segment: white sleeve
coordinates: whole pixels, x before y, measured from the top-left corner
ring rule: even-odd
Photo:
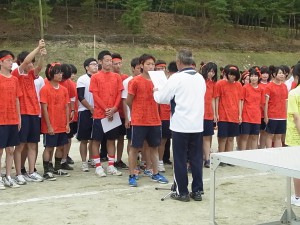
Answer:
[[[157,103],[162,104],[170,104],[170,101],[174,98],[175,94],[175,92],[178,82],[177,74],[172,76],[168,79],[168,80],[165,86],[160,90],[154,92],[154,98]]]

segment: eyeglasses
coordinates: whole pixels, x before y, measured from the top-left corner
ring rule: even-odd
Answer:
[[[98,66],[98,63],[91,63],[88,65],[93,66]]]

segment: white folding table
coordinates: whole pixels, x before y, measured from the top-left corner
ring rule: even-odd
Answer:
[[[287,199],[285,212],[280,220],[275,222],[265,223],[265,225],[281,225],[283,224],[300,225],[300,221],[298,221],[291,207],[291,178],[300,178],[300,147],[285,147],[273,149],[263,149],[243,151],[238,151],[218,153],[211,153],[210,182],[210,225],[217,225],[217,222],[215,220],[215,201],[216,171],[220,163],[226,163],[242,167],[254,169],[263,171],[285,176],[287,177],[286,182],[286,197]]]

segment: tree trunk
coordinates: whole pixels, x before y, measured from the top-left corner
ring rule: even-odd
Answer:
[[[69,24],[69,17],[68,4],[68,0],[65,0],[66,14],[67,24]]]
[[[157,25],[159,28],[160,24],[160,14],[163,3],[163,0],[160,0],[160,2],[157,13],[158,13],[158,20]]]

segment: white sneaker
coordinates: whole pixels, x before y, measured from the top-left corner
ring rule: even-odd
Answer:
[[[4,184],[5,186],[13,188],[17,188],[21,187],[16,183],[16,181],[10,177],[5,177],[3,178]]]
[[[118,171],[117,168],[112,165],[111,165],[107,167],[107,174],[118,176],[121,176],[122,174],[122,172]]]
[[[89,172],[89,170],[88,163],[86,162],[82,162],[81,170],[84,172]]]
[[[90,165],[90,167],[95,168],[96,167],[95,163],[93,159],[89,159],[88,161],[88,165]]]
[[[44,178],[43,180],[43,176],[42,178],[37,172],[33,172],[32,174],[28,174],[28,177],[34,182],[43,182]]]
[[[1,175],[0,177],[0,190],[5,190],[4,182],[3,181]]]
[[[158,167],[158,171],[161,172],[165,172],[166,171],[164,165],[164,164],[159,162]]]
[[[99,176],[100,177],[106,177],[106,175],[102,166],[100,166],[95,169],[95,174]]]
[[[25,180],[23,175],[19,174],[21,175],[17,175],[15,178],[16,183],[20,185],[25,185],[26,184],[26,180]]]
[[[24,174],[23,173],[23,177],[26,181],[27,182],[33,182],[33,180],[29,177],[28,173]]]
[[[291,204],[296,206],[300,206],[300,197],[295,197],[297,196],[293,195],[291,197]]]

